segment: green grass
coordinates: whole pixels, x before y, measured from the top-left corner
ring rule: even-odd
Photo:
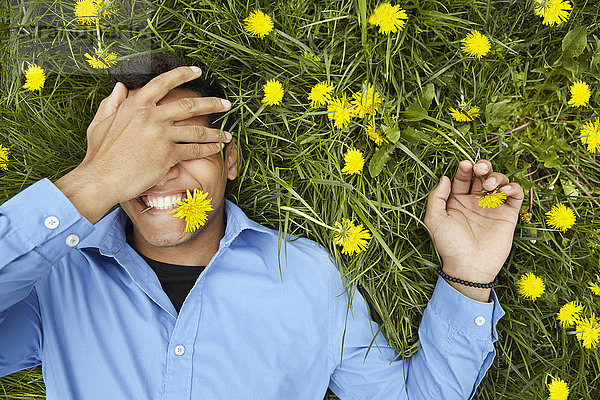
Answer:
[[[516,225],[512,250],[500,274],[497,293],[506,314],[498,324],[497,356],[477,392],[476,399],[546,399],[551,375],[568,381],[572,398],[597,399],[600,392],[600,359],[597,348],[583,349],[572,332],[558,327],[555,314],[567,301],[578,300],[584,307],[584,314],[600,313],[598,299],[586,286],[588,279],[600,283],[599,208],[583,192],[571,193],[572,179],[582,184],[596,199],[600,199],[600,158],[583,147],[578,134],[583,123],[600,115],[600,48],[599,9],[595,1],[575,1],[568,21],[556,27],[543,26],[530,1],[419,0],[398,2],[410,16],[404,29],[387,37],[365,22],[378,2],[335,0],[252,1],[171,1],[156,1],[139,34],[150,34],[153,50],[166,49],[195,60],[223,83],[234,106],[228,116],[235,121],[232,130],[244,146],[245,158],[242,173],[227,194],[253,219],[265,225],[314,240],[324,245],[347,271],[371,307],[373,316],[401,357],[411,357],[417,350],[417,329],[437,278],[435,270],[441,263],[423,222],[428,194],[444,174],[452,178],[461,159],[489,159],[495,168],[525,188],[524,213],[532,204],[533,221]],[[79,164],[85,154],[85,132],[100,102],[111,90],[106,73],[50,74],[41,93],[20,89],[24,81],[18,67],[25,61],[46,63],[47,54],[10,54],[7,13],[3,12],[0,88],[0,143],[11,148],[9,170],[0,170],[0,201],[6,200],[44,176],[54,181]],[[385,102],[375,121],[390,127],[388,134],[396,141],[379,148],[365,136],[365,121],[354,120],[348,129],[335,129],[322,110],[309,109],[307,97],[311,87],[324,79],[334,84],[337,94],[358,90],[366,79],[376,86]],[[343,256],[333,244],[331,231],[289,210],[294,209],[331,225],[343,217],[355,218],[373,234],[368,250],[354,257]],[[38,367],[0,380],[0,397],[9,399],[44,398]],[[263,40],[245,34],[242,21],[256,6],[274,18],[275,30]],[[479,61],[461,53],[459,41],[473,28],[490,37],[493,50]],[[559,201],[576,211],[577,225],[563,233],[547,227],[544,214]],[[515,280],[528,271],[543,278],[547,291],[534,302],[517,294]],[[352,145],[364,151],[367,160],[362,176],[349,177],[341,173],[343,153]],[[454,122],[447,113],[462,97],[481,108],[482,118],[467,124]],[[270,78],[279,78],[286,90],[282,106],[264,107],[260,102],[263,84]],[[589,107],[569,108],[569,86],[580,78],[593,88]],[[141,49],[114,48],[122,57],[129,57]],[[580,33],[572,45],[563,42],[569,31]],[[566,157],[589,180],[587,185],[568,164]],[[534,121],[527,128],[504,134],[528,121]],[[90,71],[76,54],[80,70]]]

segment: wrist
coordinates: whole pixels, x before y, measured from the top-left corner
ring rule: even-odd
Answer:
[[[67,197],[79,212],[83,216],[93,224],[99,221],[113,205],[110,200],[105,197],[108,192],[96,178],[86,169],[80,165],[53,183]]]
[[[495,280],[494,279],[486,280],[471,272],[461,272],[460,268],[453,272],[449,273],[442,268],[438,267],[438,272],[446,282],[456,290],[465,296],[480,302],[489,303],[489,299],[491,294],[491,288],[484,288],[471,285],[470,283],[481,284],[488,284]],[[447,269],[453,271],[452,267]],[[467,271],[464,268],[463,271]]]

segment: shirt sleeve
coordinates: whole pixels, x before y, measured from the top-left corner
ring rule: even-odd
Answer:
[[[455,400],[472,399],[478,386],[491,365],[496,353],[493,343],[498,339],[496,328],[497,321],[505,314],[500,305],[494,289],[491,290],[490,302],[486,303],[469,298],[452,287],[442,277],[438,277],[433,294],[425,309],[418,329],[419,349],[413,357],[401,359],[379,330],[378,324],[371,320],[367,304],[358,290],[354,291],[348,313],[348,302],[342,277],[333,263],[330,270],[330,305],[329,312],[331,336],[331,347],[334,367],[329,386],[341,400],[391,399],[398,400],[428,400],[432,399]]]
[[[41,280],[52,267],[72,249],[74,235],[82,239],[93,231],[94,227],[86,218],[82,216],[61,190],[56,187],[49,179],[45,178],[36,182],[0,205],[0,376],[39,364],[39,355],[41,344],[41,332],[39,299],[35,290],[36,283]]]

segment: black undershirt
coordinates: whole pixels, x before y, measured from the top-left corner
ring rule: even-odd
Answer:
[[[188,266],[165,263],[151,259],[138,252],[137,252],[155,272],[164,291],[171,301],[178,314],[185,299],[202,271],[204,270],[205,266]],[[125,232],[126,236],[126,240],[131,246],[132,240],[133,228],[132,221],[128,218],[126,224]]]
[[[142,254],[138,253],[148,264],[155,272],[163,289],[170,299],[178,314],[186,297],[194,285],[201,272],[204,270],[205,266],[186,266],[166,263],[150,259]]]

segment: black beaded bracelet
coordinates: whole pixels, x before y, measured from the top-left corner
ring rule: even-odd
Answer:
[[[485,284],[483,283],[479,283],[467,281],[453,277],[450,276],[444,273],[441,266],[439,266],[437,270],[438,274],[439,274],[444,278],[451,281],[468,286],[470,286],[480,288],[491,288],[497,286],[499,282],[497,276],[495,278],[493,282]]]

